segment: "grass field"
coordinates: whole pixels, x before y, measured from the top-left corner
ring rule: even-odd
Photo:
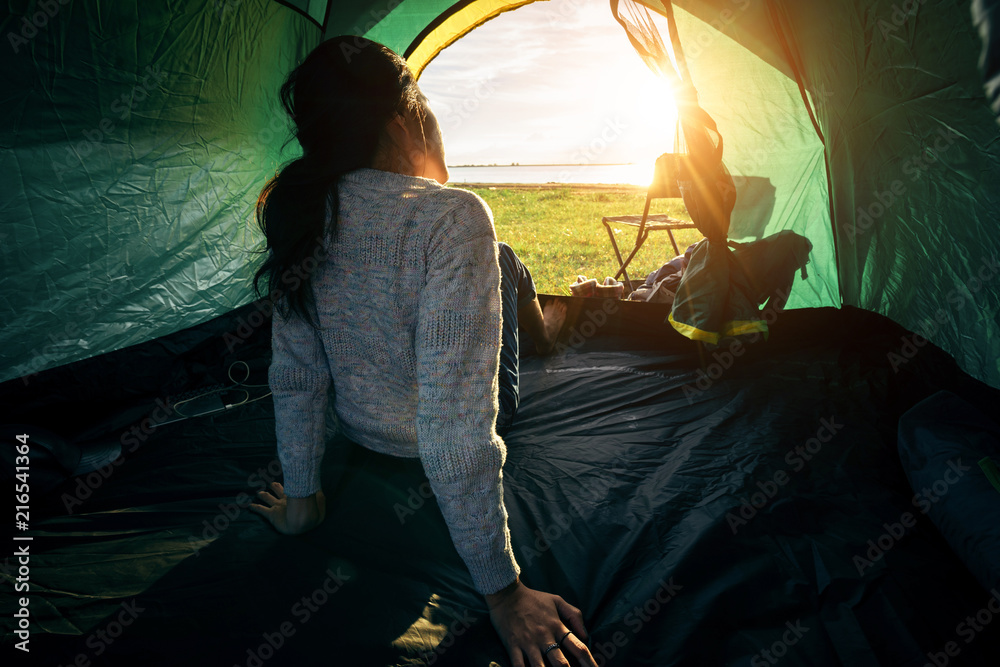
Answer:
[[[637,187],[621,186],[537,185],[463,185],[462,188],[474,191],[486,201],[493,211],[498,239],[510,245],[530,270],[539,293],[570,294],[569,285],[580,275],[601,280],[617,271],[617,264],[612,246],[601,220],[605,216],[642,214],[646,190]],[[632,280],[641,279],[673,257],[673,250],[666,232],[653,232],[628,268]],[[680,200],[655,200],[650,213],[665,213],[679,219],[691,220]],[[634,243],[636,227],[619,227],[616,238],[624,256]],[[696,229],[674,231],[681,252],[702,237]]]

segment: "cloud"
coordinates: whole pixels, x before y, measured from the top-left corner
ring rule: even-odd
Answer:
[[[632,133],[623,133],[601,152],[600,162],[632,161],[637,145],[648,142],[638,127],[620,119],[635,112],[629,107],[635,102],[645,67],[632,49],[606,3],[581,0],[552,0],[529,5],[490,20],[443,51],[425,70],[419,81],[442,125],[449,164],[578,162],[582,151],[599,139],[610,121],[630,125]]]

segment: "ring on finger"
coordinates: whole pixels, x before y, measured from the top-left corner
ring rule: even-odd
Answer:
[[[550,643],[543,651],[543,656],[547,656],[548,653],[552,651],[560,648],[560,644],[556,643]]]
[[[561,647],[562,644],[569,635],[574,633],[571,631],[567,631],[565,635],[559,640],[558,645]]]

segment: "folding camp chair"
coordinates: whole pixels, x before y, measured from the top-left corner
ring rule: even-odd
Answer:
[[[627,291],[631,291],[632,287],[627,271],[627,267],[647,239],[651,231],[667,231],[676,256],[680,253],[672,231],[682,229],[696,229],[694,222],[680,220],[663,214],[649,214],[652,199],[662,198],[680,198],[681,194],[677,185],[677,177],[686,156],[682,154],[667,153],[660,156],[656,161],[653,180],[648,190],[644,208],[642,215],[631,215],[603,217],[602,222],[607,231],[620,267],[614,277],[624,276]],[[638,228],[634,246],[624,260],[616,240],[612,225],[621,225]]]

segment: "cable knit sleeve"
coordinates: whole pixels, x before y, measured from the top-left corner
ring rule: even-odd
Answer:
[[[326,412],[329,400],[328,394],[331,378],[323,346],[316,330],[308,323],[291,313],[285,318],[275,309],[272,316],[272,358],[268,375],[269,385],[273,395],[278,456],[282,467],[286,496],[296,498],[306,497],[321,490],[320,469],[325,447]]]
[[[469,192],[466,200],[436,224],[428,242],[426,282],[421,292],[416,337],[418,388],[417,436],[420,456],[456,548],[465,562],[480,593],[494,593],[514,581],[519,571],[512,549],[503,498],[502,469],[505,458],[505,444],[493,429],[497,412],[497,378],[501,331],[500,280],[495,233],[490,211],[484,202]]]

